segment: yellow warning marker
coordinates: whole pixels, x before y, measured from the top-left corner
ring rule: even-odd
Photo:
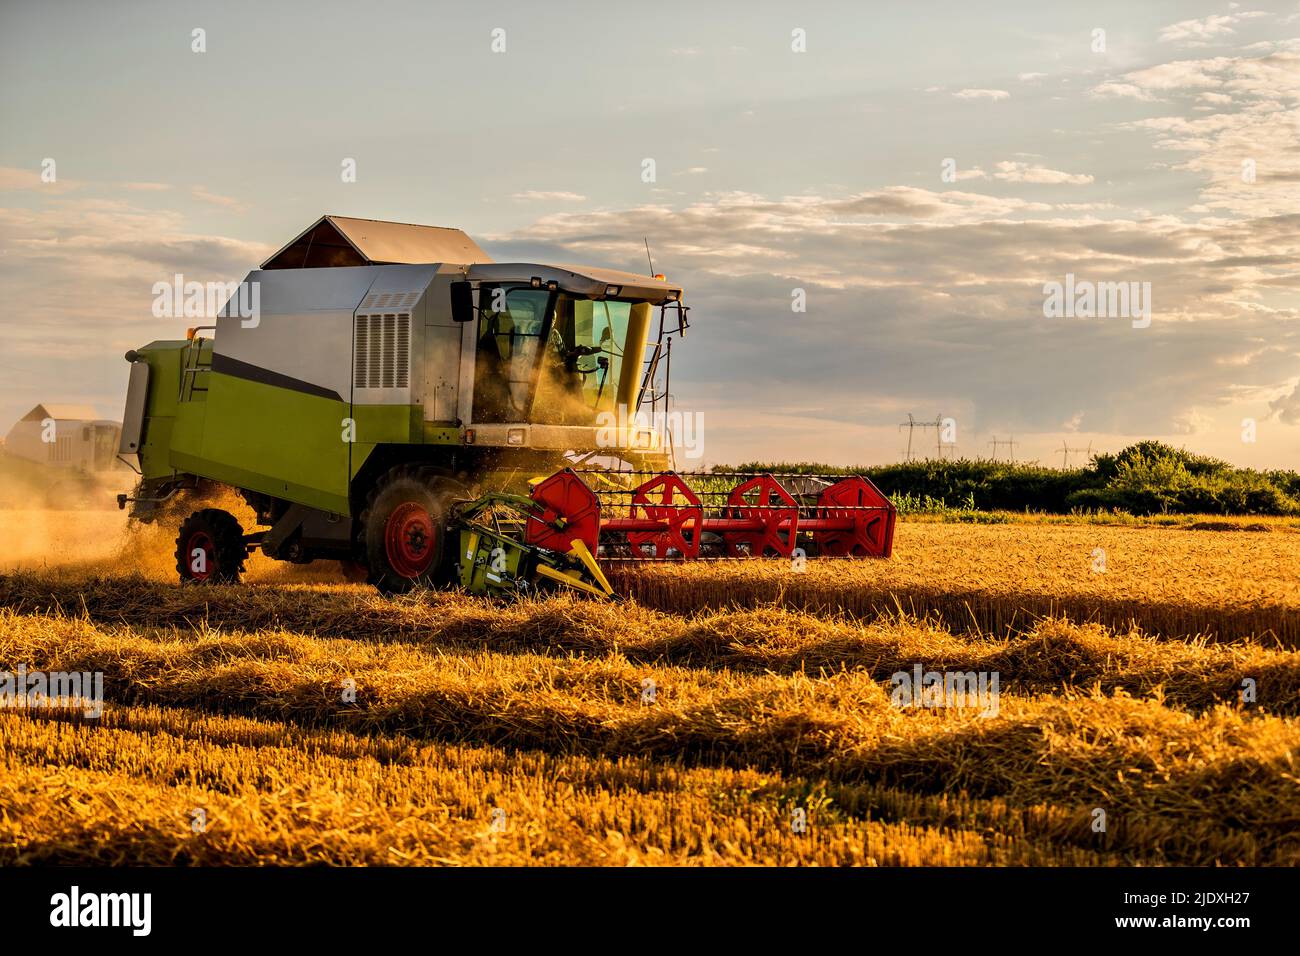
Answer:
[[[545,565],[539,565],[536,570],[538,574],[562,584],[591,594],[600,598],[608,598],[610,594],[582,580],[579,572],[562,572]]]
[[[569,555],[579,560],[599,586],[586,582],[580,570],[562,571],[540,563],[537,568],[537,573],[542,576],[601,598],[610,598],[613,594],[613,589],[590,551],[581,540],[575,539],[570,542],[571,548]]]
[[[578,557],[598,582],[608,596],[612,596],[613,590],[595,558],[581,539],[572,539],[569,554]]]

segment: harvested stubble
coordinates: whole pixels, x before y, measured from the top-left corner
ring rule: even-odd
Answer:
[[[918,663],[931,670],[997,671],[1005,691],[1050,694],[1065,685],[1144,695],[1159,691],[1169,703],[1196,710],[1239,700],[1245,678],[1255,681],[1258,705],[1274,714],[1300,715],[1300,651],[1278,650],[1245,640],[1231,644],[1162,641],[1135,630],[1116,633],[1094,624],[1077,625],[1063,619],[1045,619],[1010,636],[979,639],[951,634],[934,621],[893,613],[868,623],[845,617],[822,617],[783,608],[707,611],[682,617],[628,603],[612,605],[567,598],[502,605],[437,591],[390,602],[364,587],[317,587],[177,588],[137,578],[91,578],[19,574],[0,577],[0,610],[83,617],[141,628],[173,628],[245,632],[278,631],[379,643],[398,642],[454,651],[524,652],[599,655],[618,653],[631,662],[766,673],[862,670],[881,683]]]
[[[909,801],[962,792],[961,800],[992,801],[1014,807],[1022,826],[1048,828],[1060,845],[1144,862],[1215,863],[1293,863],[1300,859],[1296,833],[1300,802],[1293,752],[1298,743],[1295,720],[1217,707],[1192,715],[1158,699],[1138,700],[1065,686],[1053,698],[1003,693],[1000,715],[985,720],[972,710],[917,711],[896,709],[868,670],[847,669],[814,677],[800,670],[761,674],[728,666],[690,667],[635,662],[620,652],[565,658],[517,647],[506,653],[478,649],[449,656],[438,642],[328,640],[281,632],[229,633],[98,625],[88,620],[11,614],[0,625],[2,657],[49,670],[103,670],[108,697],[115,705],[193,707],[276,720],[302,728],[337,727],[371,735],[457,742],[600,760],[648,761],[682,770],[751,771],[778,776],[811,792],[825,789],[833,812],[854,818],[879,806],[909,822]],[[1106,808],[1112,823],[1101,844],[1089,828],[1090,810]],[[344,706],[339,690],[346,676],[356,681],[358,703]],[[659,687],[653,707],[639,699],[646,676]],[[887,800],[874,787],[894,791]]]
[[[777,562],[625,569],[621,586],[657,607],[556,599],[505,606],[445,593],[387,602],[365,587],[303,585],[233,588],[176,588],[157,529],[140,530],[112,567],[144,569],[149,578],[72,572],[0,574],[0,669],[103,670],[109,706],[102,721],[0,711],[0,862],[386,863],[1271,864],[1300,863],[1299,654],[1295,651],[1299,536],[1287,528],[1245,534],[1141,528],[902,525],[894,561],[812,563],[804,576]],[[1002,693],[1000,714],[984,720],[973,710],[898,710],[888,702],[888,677],[918,663],[928,670],[998,671]],[[791,833],[790,810],[807,808],[811,831]],[[490,832],[490,807],[507,809],[508,831]],[[1257,703],[1238,709],[1244,679],[1256,681]],[[190,831],[193,808],[208,809],[206,833]],[[357,704],[343,704],[342,679],[356,680]],[[1096,547],[1106,549],[1107,574],[1089,569]],[[1107,832],[1092,832],[1095,807],[1107,810]],[[641,703],[643,679],[656,681],[655,703]],[[278,571],[255,565],[251,580],[273,580]],[[1117,625],[1078,624],[1036,611]]]
[[[395,736],[363,735],[151,707],[112,709],[92,732],[53,720],[0,715],[0,839],[0,863],[169,864],[689,865],[788,864],[849,865],[1103,865],[1124,859],[1092,837],[1079,810],[1019,809],[1000,801],[899,797],[879,787],[850,788],[843,798],[856,806],[850,815],[802,781],[769,773],[684,767],[660,762],[422,743]],[[791,831],[791,810],[805,808],[810,825],[805,834]],[[200,834],[192,829],[195,809],[203,809],[207,824]],[[493,829],[491,811],[505,811],[505,830]],[[878,803],[889,820],[867,819],[866,812]],[[973,826],[953,825],[959,815]]]
[[[625,565],[612,571],[614,588],[645,605],[679,613],[696,609],[777,604],[817,613],[846,613],[867,619],[897,610],[923,615],[936,612],[951,626],[998,634],[1022,628],[1042,617],[1061,616],[1123,630],[1135,627],[1171,638],[1201,635],[1217,641],[1253,636],[1288,647],[1300,646],[1300,534],[1288,527],[1266,533],[1228,533],[1140,527],[903,524],[899,524],[893,557],[888,560],[810,560],[801,574],[786,560]],[[1094,571],[1099,549],[1104,553],[1104,572]]]

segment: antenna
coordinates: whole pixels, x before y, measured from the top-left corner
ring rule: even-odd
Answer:
[[[648,262],[650,267],[650,275],[655,277],[656,273],[653,264],[647,237],[643,237],[643,241],[646,249]]]

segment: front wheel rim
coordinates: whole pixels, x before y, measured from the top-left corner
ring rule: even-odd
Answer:
[[[389,516],[385,525],[385,550],[389,565],[395,573],[404,578],[417,578],[426,573],[432,565],[437,542],[433,520],[425,507],[415,502],[405,502],[395,508]]]

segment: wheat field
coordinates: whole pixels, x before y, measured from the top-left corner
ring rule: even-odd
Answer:
[[[1279,522],[1248,531],[1094,525],[901,523],[892,561],[810,561],[803,574],[781,561],[616,568],[617,604],[562,596],[503,605],[454,593],[422,593],[391,601],[340,579],[329,564],[287,568],[255,557],[245,586],[180,588],[171,581],[168,529],[128,529],[118,514],[47,516],[0,567],[0,669],[102,672],[106,704],[98,719],[71,708],[0,710],[0,863],[448,865],[1294,865],[1300,862],[1300,532]],[[971,707],[900,707],[891,694],[891,674],[922,670],[997,673],[1001,692],[993,714]],[[9,541],[25,520],[0,513],[0,530]]]

